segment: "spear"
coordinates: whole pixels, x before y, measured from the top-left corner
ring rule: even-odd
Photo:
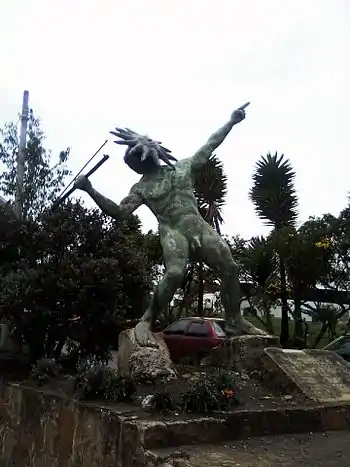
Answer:
[[[67,191],[66,192],[66,188],[63,193],[53,204],[51,209],[54,210],[63,202],[74,192],[76,188],[73,186],[72,188]],[[109,159],[109,155],[104,155],[100,161],[93,167],[88,172],[84,177],[88,178],[94,173]],[[70,184],[72,184],[74,181],[82,171],[83,169],[75,176]],[[93,157],[97,154],[96,152]],[[86,163],[84,167],[87,165]]]

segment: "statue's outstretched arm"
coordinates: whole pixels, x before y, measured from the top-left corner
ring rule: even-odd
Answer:
[[[113,218],[119,219],[121,215],[129,215],[133,213],[143,202],[142,198],[136,191],[134,187],[133,187],[128,195],[121,201],[119,205],[111,200],[107,198],[93,188],[89,180],[82,176],[77,179],[75,183],[75,187],[84,191],[87,192],[101,210],[107,215]]]
[[[135,193],[130,193],[121,201],[119,205],[101,194],[96,190],[93,187],[90,193],[90,190],[88,193],[102,211],[107,215],[111,217],[116,219],[120,219],[121,215],[129,215],[133,213],[143,202],[141,198]]]
[[[232,129],[234,125],[240,122],[245,119],[246,114],[244,109],[250,104],[246,103],[238,109],[233,112],[229,121],[222,127],[213,134],[211,135],[206,144],[197,151],[192,158],[192,168],[199,168],[206,163],[213,152],[220,146],[227,136]]]

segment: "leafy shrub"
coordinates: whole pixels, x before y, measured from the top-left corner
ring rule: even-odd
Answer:
[[[210,381],[197,381],[190,385],[182,395],[182,404],[185,411],[192,412],[206,412],[218,409],[218,404],[217,395],[213,389],[209,382]]]
[[[42,358],[35,362],[37,363],[33,366],[31,375],[32,379],[36,380],[40,384],[44,384],[50,379],[58,376],[61,370],[59,366],[54,359]]]
[[[209,377],[211,384],[215,387],[217,391],[221,393],[222,390],[231,389],[235,388],[236,386],[236,379],[231,372],[226,371],[221,369],[218,369],[214,374]]]
[[[216,410],[226,410],[232,407],[232,405],[239,403],[239,399],[235,387],[236,386],[234,377],[230,373],[220,370],[210,377],[204,377],[191,384],[182,395],[182,404],[185,411],[203,413]]]
[[[76,384],[76,390],[79,397],[83,399],[104,399],[110,402],[118,402],[130,400],[136,389],[132,380],[115,372],[104,363],[94,358],[90,358],[80,362],[77,369]]]
[[[106,357],[117,341],[119,332],[124,326],[126,319],[139,318],[145,310],[156,272],[153,250],[158,236],[152,234],[143,235],[136,217],[130,217],[127,221],[113,222],[96,209],[87,209],[78,202],[69,202],[52,212],[45,212],[35,220],[16,221],[10,222],[4,213],[0,214],[0,289],[0,318],[6,317],[19,340],[28,346],[33,363],[42,357],[58,359],[68,338],[78,343],[77,355],[83,357],[94,355]],[[78,316],[78,321],[71,321]]]

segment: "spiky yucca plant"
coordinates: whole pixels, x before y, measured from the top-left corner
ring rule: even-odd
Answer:
[[[199,210],[203,218],[221,234],[220,225],[223,223],[222,210],[227,192],[227,177],[224,172],[222,163],[216,155],[212,155],[205,166],[199,171],[197,173],[195,177],[194,190]]]
[[[249,196],[254,205],[256,213],[260,218],[277,231],[287,227],[294,227],[297,217],[297,210],[298,202],[294,185],[295,175],[289,160],[285,158],[283,154],[279,156],[276,151],[274,155],[268,154],[257,162],[253,176],[253,184]],[[279,270],[281,285],[282,317],[281,322],[281,344],[286,344],[289,340],[288,306],[287,297],[287,288],[286,269],[283,259],[279,253]]]
[[[271,247],[267,238],[261,237],[253,237],[250,241],[248,245],[248,255],[249,261],[248,265],[253,281],[260,287],[264,287],[268,281],[274,274],[276,270],[275,258]]]
[[[249,194],[250,198],[254,205],[257,215],[269,225],[277,229],[294,226],[297,216],[297,211],[298,201],[294,184],[295,174],[289,161],[283,154],[279,157],[277,151],[273,156],[269,153],[258,161],[253,176],[253,185]]]

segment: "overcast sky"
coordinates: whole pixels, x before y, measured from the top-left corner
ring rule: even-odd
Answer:
[[[43,127],[48,137],[47,146],[56,151],[71,145],[71,167],[74,173],[109,136],[108,132],[116,126],[126,126],[162,141],[178,159],[190,156],[216,130],[225,123],[234,109],[249,100],[246,120],[235,128],[217,152],[224,163],[229,187],[223,232],[231,235],[238,234],[248,237],[266,232],[254,211],[248,196],[254,165],[261,155],[277,151],[289,157],[297,173],[296,184],[300,202],[300,221],[325,212],[338,213],[346,203],[349,190],[350,156],[349,114],[350,110],[350,0],[36,0],[10,0],[0,5],[0,44],[1,56],[0,93],[0,124],[15,118],[20,109],[23,89],[30,91],[30,105],[43,120]],[[119,203],[138,177],[123,162],[123,148],[109,142],[105,151],[112,157],[91,179],[96,188]],[[156,228],[155,218],[143,207],[138,210],[145,229]]]

